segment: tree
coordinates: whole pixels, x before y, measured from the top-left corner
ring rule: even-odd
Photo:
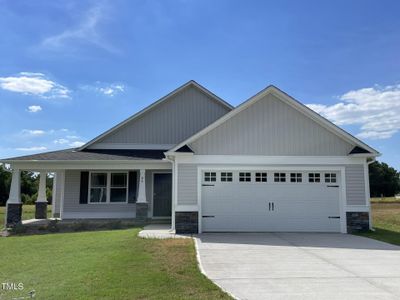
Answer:
[[[389,197],[393,196],[399,192],[400,192],[400,174],[397,170],[385,163],[377,161],[369,165],[370,192],[371,197],[379,197],[383,196],[385,197]]]

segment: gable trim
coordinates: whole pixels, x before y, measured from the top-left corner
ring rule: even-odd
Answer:
[[[381,154],[374,149],[323,117],[314,111],[276,87],[272,85],[270,85],[250,98],[222,117],[192,136],[177,145],[168,151],[170,153],[175,151],[186,144],[190,144],[220,125],[247,108],[269,94],[274,94],[279,99],[317,123],[326,129],[348,142],[366,149],[372,153],[368,156],[378,156]]]
[[[234,110],[234,107],[216,95],[199,84],[193,80],[190,81],[179,87],[145,108],[111,128],[88,142],[79,148],[78,147],[78,152],[85,149],[100,140],[104,138],[125,125],[130,122],[140,117],[149,111],[177,94],[186,88],[191,86],[195,87],[210,97],[216,102],[221,104],[226,107],[230,110]]]

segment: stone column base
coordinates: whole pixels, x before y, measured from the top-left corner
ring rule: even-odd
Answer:
[[[347,230],[348,233],[362,232],[370,230],[369,225],[369,213],[367,212],[346,212]]]
[[[136,219],[140,221],[146,221],[148,218],[148,203],[136,203]]]
[[[175,215],[175,228],[176,234],[197,234],[198,232],[198,212],[176,212]]]
[[[46,202],[36,202],[35,205],[35,219],[47,219],[47,207],[48,203]]]
[[[22,203],[7,203],[6,212],[6,227],[11,227],[21,223],[22,217]]]

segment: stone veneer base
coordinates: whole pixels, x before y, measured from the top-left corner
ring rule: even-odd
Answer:
[[[350,233],[362,232],[367,231],[370,229],[369,218],[369,213],[367,212],[346,212],[347,228],[347,232]]]
[[[197,234],[198,232],[198,212],[176,212],[175,215],[175,226],[176,234]]]
[[[139,221],[146,221],[148,218],[148,203],[136,203],[136,219]]]
[[[6,212],[6,225],[7,227],[11,227],[21,223],[22,217],[22,203],[7,203]]]
[[[35,219],[47,219],[47,202],[36,202],[35,205]]]

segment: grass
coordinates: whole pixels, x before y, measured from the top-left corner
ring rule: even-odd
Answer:
[[[374,231],[363,233],[361,235],[371,238],[386,242],[393,244],[400,245],[400,201],[396,202],[390,201],[375,202],[372,203],[372,216]]]
[[[10,299],[14,297],[27,296],[29,291],[35,290],[37,299],[130,299],[231,299],[201,273],[197,266],[194,244],[192,239],[178,239],[158,240],[142,239],[136,236],[140,229],[136,229],[26,236],[19,236],[3,238],[0,243],[0,251],[2,258],[0,273],[1,282],[24,283],[24,291],[8,291],[0,290],[0,299]]]
[[[23,205],[22,208],[22,219],[24,220],[29,219],[33,219],[35,216],[35,205]],[[5,207],[0,207],[0,229],[4,227],[5,217]],[[47,210],[48,217],[52,216],[51,215],[51,209],[52,209],[51,205],[48,205]]]
[[[377,197],[379,198],[371,198],[371,203],[400,203],[400,199],[396,199],[395,197],[381,197],[383,198]]]

